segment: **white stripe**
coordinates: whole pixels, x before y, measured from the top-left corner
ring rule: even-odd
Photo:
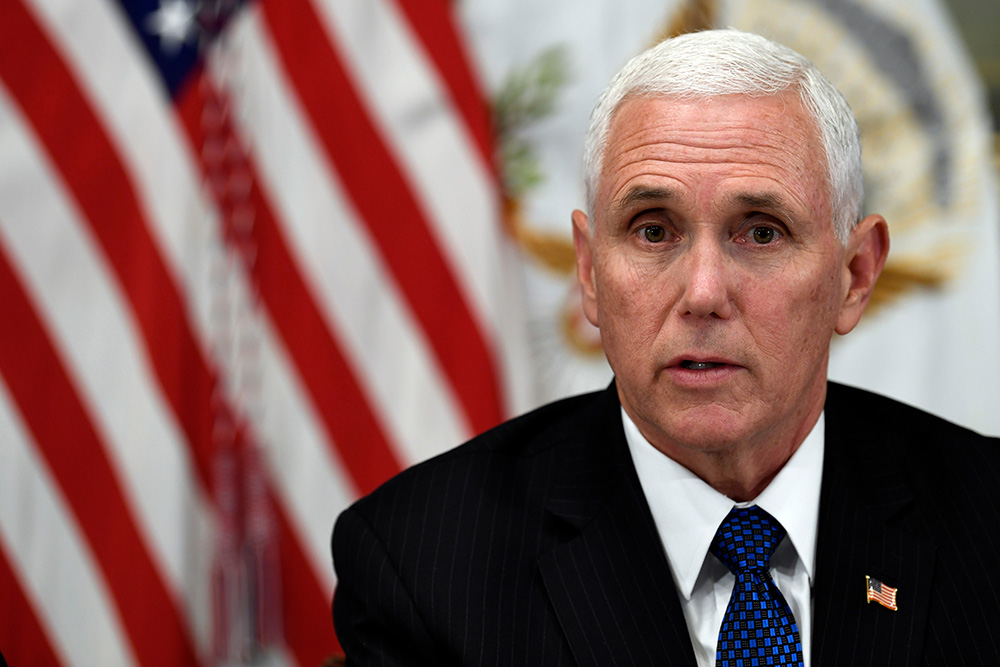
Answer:
[[[66,51],[65,60],[92,104],[129,172],[139,187],[139,198],[155,222],[152,231],[155,239],[169,249],[167,267],[176,275],[187,276],[178,267],[198,261],[204,239],[198,225],[207,218],[205,199],[188,163],[183,132],[165,99],[167,94],[143,47],[136,37],[127,16],[113,3],[102,0],[32,0],[59,47]]]
[[[326,160],[316,151],[317,144],[277,69],[271,44],[264,35],[259,12],[253,9],[229,37],[245,77],[237,87],[246,96],[241,103],[243,122],[254,134],[257,166],[271,191],[277,215],[286,222],[289,245],[305,275],[329,327],[342,344],[368,396],[374,398],[376,413],[406,461],[414,462],[460,442],[468,436],[457,405],[439,371],[419,328],[414,324],[371,243],[361,228]]]
[[[499,203],[490,175],[485,171],[474,144],[429,59],[392,0],[373,0],[362,3],[339,0],[314,0],[333,42],[338,44],[377,126],[381,129],[415,187],[414,192],[435,224],[450,263],[458,269],[460,286],[468,290],[469,301],[480,322],[490,331],[497,327],[502,316],[494,310],[498,291],[504,288],[498,247],[503,241],[498,217]]]
[[[196,180],[191,156],[179,148],[189,143],[172,115],[163,109],[162,96],[151,70],[144,66],[146,54],[121,34],[131,30],[126,18],[110,14],[105,2],[78,0],[86,9],[76,23],[64,0],[37,0],[43,3],[52,28],[72,51],[71,64],[79,69],[96,105],[109,121],[109,128],[140,186],[138,195],[149,211],[155,236],[161,241],[169,267],[187,285],[200,340],[210,341],[212,298],[208,289],[212,260],[214,218]],[[331,226],[317,221],[337,220],[324,200],[330,188],[319,175],[330,173],[326,167],[316,172],[297,162],[275,162],[262,152],[259,168],[270,178],[278,176],[291,186],[285,192],[300,215],[283,217],[291,223],[289,234],[295,253],[313,276],[322,309],[329,313],[331,299],[347,299],[351,320],[377,324],[378,328],[364,326],[353,347],[363,381],[369,373],[375,388],[368,394],[380,397],[376,412],[388,426],[395,443],[404,443],[403,460],[417,460],[463,440],[467,434],[455,425],[451,403],[444,403],[435,387],[447,385],[435,380],[426,363],[427,354],[416,353],[413,330],[400,324],[398,313],[371,312],[372,294],[360,293],[354,286],[382,273],[378,268],[351,274],[350,264],[334,261],[344,255],[342,240],[331,235]],[[262,147],[292,124],[284,116],[264,116],[253,130],[262,136],[253,143]],[[419,423],[445,424],[444,432],[434,429],[419,432],[413,443],[413,418],[423,419]],[[382,302],[381,280],[370,279],[377,301]],[[302,187],[314,178],[320,179],[315,191]],[[266,100],[257,95],[254,102],[267,113]],[[385,345],[373,345],[373,335],[386,337]],[[121,91],[129,90],[129,104],[122,104]],[[250,76],[244,84],[251,91],[257,84]],[[400,377],[413,378],[408,386],[400,382]],[[416,385],[420,391],[399,398],[404,391],[412,392]],[[412,426],[399,429],[398,422]]]
[[[137,664],[116,612],[108,603],[112,596],[104,585],[104,579],[72,517],[72,513],[41,460],[4,382],[0,376],[0,477],[0,546],[8,556],[15,575],[30,602],[37,611],[38,619],[60,663],[70,665],[74,659],[111,667]]]
[[[93,419],[128,500],[132,502],[140,519],[138,529],[154,546],[152,556],[175,592],[183,587],[189,614],[207,607],[208,562],[192,562],[191,555],[211,531],[211,521],[205,500],[192,483],[192,465],[182,437],[137,341],[140,337],[117,284],[102,262],[90,235],[80,230],[80,218],[54,176],[52,166],[41,162],[42,149],[28,141],[28,128],[0,86],[0,144],[4,145],[5,159],[0,165],[0,230],[57,346],[63,355],[67,372],[81,390],[80,399]],[[208,636],[203,627],[196,635]]]
[[[337,457],[334,450],[317,429],[318,419],[310,409],[311,404],[300,386],[284,370],[290,365],[278,345],[269,344],[262,347],[266,352],[261,359],[262,374],[268,381],[263,385],[266,414],[262,424],[258,422],[269,462],[280,498],[292,511],[288,512],[293,530],[306,549],[306,555],[324,588],[324,595],[332,594],[334,581],[330,558],[330,539],[334,518],[359,495],[343,464]],[[269,326],[265,330],[265,338],[272,339],[273,333]],[[285,621],[292,624],[296,620],[290,617]]]
[[[122,35],[132,30],[121,16],[110,15],[107,3],[85,0],[87,21],[75,26],[67,16],[63,0],[43,0],[49,7],[52,29],[71,46],[73,64],[83,72],[93,101],[109,120],[109,128],[140,186],[137,194],[149,213],[154,235],[159,241],[167,263],[185,286],[193,317],[194,334],[203,349],[209,349],[212,312],[211,271],[218,252],[217,234],[218,224],[194,175],[199,173],[187,148],[188,140],[151,79],[153,75],[144,65],[147,55]],[[255,429],[280,455],[270,460],[278,466],[278,475],[290,468],[317,477],[318,482],[284,479],[283,490],[323,488],[323,494],[295,502],[297,512],[307,506],[311,515],[323,509],[328,513],[324,522],[308,524],[300,516],[292,518],[300,525],[310,525],[311,535],[303,542],[314,546],[307,555],[322,566],[316,572],[330,580],[328,532],[336,512],[346,506],[351,488],[329,457],[330,448],[305,400],[295,373],[275,339],[265,332],[261,349],[262,364],[267,370],[265,391],[267,423],[258,414],[250,415]],[[238,275],[234,301],[247,303],[246,281]],[[199,551],[211,554],[211,541],[207,538]],[[99,64],[110,62],[117,65],[104,71]],[[129,103],[124,105],[121,92],[128,90]],[[289,430],[275,433],[274,423]],[[314,547],[322,541],[321,555]],[[207,603],[200,615],[212,608]]]
[[[517,409],[524,406],[529,379],[523,305],[518,297],[522,286],[515,281],[516,267],[510,241],[502,231],[499,199],[493,177],[487,170],[458,110],[453,106],[443,81],[393,0],[373,0],[361,3],[344,0],[314,0],[333,40],[339,44],[356,83],[365,98],[374,121],[380,127],[414,187],[414,193],[431,220],[449,263],[456,271],[460,288],[466,291],[468,304],[482,328],[487,344],[501,363],[499,382],[507,384],[508,400]]]

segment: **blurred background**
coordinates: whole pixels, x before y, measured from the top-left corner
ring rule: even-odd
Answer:
[[[393,474],[545,401],[603,387],[611,378],[596,332],[582,317],[574,276],[569,212],[584,205],[579,162],[587,116],[600,90],[628,58],[668,35],[728,25],[763,34],[805,53],[844,93],[860,120],[865,158],[866,208],[889,219],[893,250],[869,312],[855,332],[834,341],[831,377],[894,396],[979,431],[1000,435],[1000,210],[996,167],[1000,148],[1000,4],[983,0],[126,0],[0,0],[0,610],[0,649],[10,665],[321,665],[339,652],[328,611],[335,585],[328,542],[337,513]]]
[[[962,39],[967,47],[975,65],[977,71],[986,87],[991,110],[994,136],[1000,131],[1000,41],[996,37],[996,30],[1000,22],[1000,4],[985,0],[947,0],[946,4],[954,19]]]

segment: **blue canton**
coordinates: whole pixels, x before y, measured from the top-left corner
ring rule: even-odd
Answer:
[[[175,98],[193,71],[201,65],[202,56],[228,23],[248,0],[116,0],[118,4],[131,23],[138,37],[159,73],[170,96]]]
[[[787,533],[778,521],[757,506],[745,508],[734,508],[722,523],[709,550],[734,573],[736,582],[720,631],[717,650],[716,667],[751,667],[773,665],[803,665],[802,646],[796,621],[786,601],[772,579],[769,569],[771,554]]]

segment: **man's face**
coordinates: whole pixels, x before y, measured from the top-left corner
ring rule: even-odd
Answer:
[[[823,408],[829,346],[834,330],[854,327],[842,317],[842,306],[852,283],[844,251],[833,231],[824,156],[817,129],[794,93],[762,98],[727,96],[699,102],[654,98],[629,98],[614,115],[596,194],[592,234],[582,213],[573,214],[579,271],[587,317],[599,328],[623,406],[645,436],[667,454],[683,460],[683,450],[718,451],[741,445],[798,445]]]

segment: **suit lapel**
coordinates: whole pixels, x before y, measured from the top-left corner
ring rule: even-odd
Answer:
[[[892,460],[888,446],[895,434],[872,421],[863,419],[842,388],[831,384],[826,406],[826,444],[818,532],[814,614],[813,665],[905,665],[920,662],[935,558],[934,545],[904,529],[905,520],[912,509],[912,498],[900,469],[902,462]],[[872,576],[897,590],[898,611],[889,610],[865,599],[865,575]]]
[[[560,446],[564,453],[547,504],[554,531],[566,539],[539,559],[539,569],[555,612],[579,665],[695,665],[694,656],[680,604],[656,530],[624,440],[614,384],[602,396],[597,407]]]
[[[578,665],[696,665],[682,610],[656,530],[625,443],[614,384],[595,403],[594,410],[559,438],[560,459],[547,504],[553,533],[563,540],[539,559],[539,570],[555,612]],[[912,509],[912,498],[898,462],[888,452],[895,434],[872,419],[859,418],[848,389],[831,384],[826,407],[826,446],[819,518],[814,606],[812,665],[912,665],[920,662],[935,559],[935,545],[905,528]],[[866,574],[898,589],[898,612],[867,602],[864,587]]]

